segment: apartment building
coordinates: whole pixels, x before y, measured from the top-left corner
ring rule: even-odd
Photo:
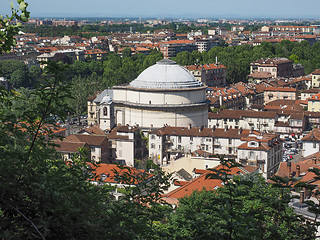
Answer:
[[[197,65],[193,65],[185,66],[185,68],[189,70],[196,79],[200,81],[206,85],[210,87],[215,86],[226,86],[226,84],[227,68],[223,65],[218,63],[214,64],[213,63],[211,64]]]
[[[258,132],[252,132],[246,137],[240,140],[245,142],[238,146],[238,158],[241,163],[245,165],[257,166],[265,178],[268,178],[275,174],[278,168],[278,167],[282,160],[282,142],[280,139],[279,135],[275,134],[262,134]]]
[[[107,136],[110,144],[109,157],[114,162],[125,165],[130,166],[135,166],[135,159],[141,159],[147,155],[146,143],[145,140],[141,134],[140,129],[136,126],[123,126],[119,125],[114,127],[111,131]]]
[[[278,116],[276,112],[266,111],[241,110],[233,110],[225,109],[217,113],[209,113],[208,118],[208,127],[210,128],[214,127],[219,128],[224,128],[245,129],[252,130],[252,129],[265,132],[275,132],[275,125],[278,120]]]
[[[228,158],[232,158],[237,159],[246,165],[258,166],[260,170],[266,177],[271,175],[275,170],[277,165],[282,159],[282,146],[279,135],[263,133],[256,131],[229,128],[202,128],[189,126],[188,128],[180,127],[174,127],[166,126],[149,132],[149,157],[161,165],[166,165],[176,161],[179,158],[187,154],[201,152],[202,154],[206,153],[209,157],[215,154],[223,155]]]
[[[272,86],[265,88],[264,93],[264,103],[266,104],[275,100],[297,100],[298,91],[294,88],[284,87],[270,87]]]
[[[303,146],[302,155],[304,157],[320,152],[320,130],[319,128],[315,128],[308,134],[304,137],[302,139]]]
[[[313,112],[319,112],[320,110],[320,93],[316,93],[318,94],[315,94],[311,97],[307,99],[308,103],[308,111]]]
[[[179,52],[188,51],[188,52],[197,51],[197,48],[199,47],[196,46],[194,41],[188,40],[170,40],[172,41],[162,42],[160,45],[160,50],[163,54],[164,58],[168,58],[175,57]]]
[[[312,82],[312,86],[310,87],[315,88],[319,88],[320,86],[320,69],[317,69],[311,73]]]
[[[273,78],[282,77],[291,77],[293,73],[293,62],[290,60],[286,58],[270,58],[264,59],[262,58],[251,63],[250,66],[250,74],[254,73],[255,72],[266,72],[271,73]]]

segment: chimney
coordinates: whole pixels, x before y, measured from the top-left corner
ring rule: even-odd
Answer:
[[[191,124],[188,124],[188,129],[191,129]]]
[[[213,132],[214,132],[216,128],[215,124],[214,126],[213,124],[212,131]]]
[[[305,193],[303,190],[301,191],[300,192],[300,204],[303,204],[304,203]]]
[[[314,164],[317,164],[317,160],[316,156],[312,156],[314,157],[312,159]]]
[[[199,132],[201,132],[202,131],[204,127],[202,126],[199,128]]]
[[[225,130],[225,133],[228,129],[228,126],[225,126],[224,132]]]
[[[296,171],[297,175],[296,174],[297,177],[300,176],[300,165],[297,165],[296,167]]]

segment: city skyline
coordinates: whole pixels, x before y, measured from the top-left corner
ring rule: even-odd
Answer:
[[[285,0],[281,1],[271,0],[266,4],[258,1],[248,0],[239,1],[233,0],[226,2],[218,1],[202,1],[200,5],[196,2],[188,0],[182,1],[181,0],[175,1],[164,0],[160,2],[143,0],[133,1],[124,0],[120,5],[110,1],[96,0],[91,1],[83,0],[74,0],[66,1],[58,0],[54,1],[32,0],[27,0],[29,6],[28,8],[31,13],[31,17],[153,17],[157,18],[174,17],[203,18],[220,18],[224,17],[229,18],[320,18],[320,14],[317,9],[320,7],[320,2],[315,0],[309,0],[307,4],[302,5],[300,0]],[[0,1],[1,14],[8,14],[10,9],[10,1]]]

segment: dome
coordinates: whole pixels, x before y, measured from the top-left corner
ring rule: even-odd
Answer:
[[[201,81],[196,80],[192,74],[186,69],[179,65],[175,62],[171,60],[167,59],[159,60],[155,65],[151,66],[145,70],[134,80],[130,84],[131,87],[143,89],[181,89],[202,87],[204,86]]]

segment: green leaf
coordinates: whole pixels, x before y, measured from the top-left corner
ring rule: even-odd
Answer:
[[[27,6],[25,2],[21,2],[19,8],[20,10],[24,12],[25,10],[26,12],[26,8]]]

